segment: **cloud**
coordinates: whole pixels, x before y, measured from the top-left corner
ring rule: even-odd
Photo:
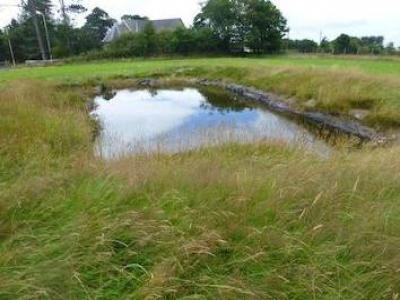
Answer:
[[[274,3],[281,9],[288,20],[291,31],[291,38],[311,38],[318,41],[321,32],[331,40],[341,33],[347,33],[358,36],[369,35],[384,35],[387,41],[394,41],[400,45],[400,24],[398,21],[398,13],[400,10],[400,2],[397,0],[380,0],[378,5],[374,0],[305,0],[301,1],[287,0],[275,0]]]
[[[4,27],[5,26],[10,22],[12,18],[16,18],[20,9],[16,6],[20,3],[18,0],[0,0],[0,27]]]

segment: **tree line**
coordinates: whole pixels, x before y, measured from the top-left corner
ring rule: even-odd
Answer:
[[[19,16],[0,32],[0,61],[11,61],[12,55],[17,62],[33,59],[63,58],[80,56],[89,59],[167,55],[256,53],[255,54],[275,53],[288,50],[304,53],[361,54],[395,54],[397,50],[392,43],[384,47],[384,37],[374,36],[358,38],[343,34],[331,42],[324,38],[320,43],[310,40],[291,40],[284,37],[288,32],[287,21],[277,7],[270,0],[208,0],[202,6],[201,12],[196,16],[190,28],[178,28],[173,31],[157,32],[150,21],[140,33],[126,33],[118,39],[106,45],[102,43],[107,31],[116,21],[105,11],[96,6],[86,17],[85,22],[81,27],[73,26],[73,19],[83,13],[87,13],[87,9],[80,4],[80,0],[59,0],[61,4],[60,13],[57,17],[51,0],[23,0]],[[122,19],[133,19],[148,20],[146,16],[134,15],[125,15]]]
[[[102,9],[96,8],[87,16],[85,24],[79,28],[72,26],[71,20],[76,15],[86,12],[86,8],[79,4],[79,0],[62,0],[61,17],[54,17],[54,8],[50,0],[26,0],[22,6],[20,15],[0,32],[0,60],[9,59],[8,43],[12,45],[15,59],[19,62],[29,59],[38,59],[51,57],[62,58],[84,54],[108,57],[133,56],[142,56],[164,54],[217,53],[232,53],[243,52],[247,49],[257,53],[267,53],[276,52],[281,49],[283,38],[287,31],[286,20],[276,6],[269,0],[210,0],[205,3],[190,28],[179,28],[174,31],[156,32],[149,22],[144,31],[137,34],[127,34],[117,41],[105,46],[102,41],[108,29],[116,22]],[[122,18],[133,18],[148,19],[138,15],[127,15]],[[45,40],[46,25],[50,41],[46,45]]]
[[[52,56],[56,58],[63,58],[77,55],[95,49],[101,49],[103,45],[102,40],[106,32],[115,22],[105,11],[99,8],[95,8],[86,16],[86,20],[83,26],[74,28],[72,19],[88,10],[80,4],[80,0],[61,0],[61,16],[55,17],[55,8],[52,4],[52,0],[25,0],[20,6],[20,12],[18,18],[11,20],[10,24],[0,31],[0,61],[5,60],[11,60],[11,52],[13,52],[14,57],[17,62],[22,62],[26,60],[48,59]]]
[[[367,55],[378,55],[385,54],[387,55],[400,54],[400,49],[397,49],[392,42],[385,45],[383,36],[365,36],[361,38],[347,35],[348,34],[341,34],[336,39],[329,41],[324,37],[319,44],[312,40],[307,39],[299,40],[295,40],[285,39],[284,42],[286,49],[303,53],[319,53],[342,54]]]

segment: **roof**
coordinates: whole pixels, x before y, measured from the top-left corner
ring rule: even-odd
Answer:
[[[179,27],[184,27],[183,21],[179,17],[174,19],[148,20],[123,20],[119,23],[115,23],[107,32],[105,38],[102,40],[107,43],[111,42],[117,39],[122,35],[129,32],[136,33],[142,32],[148,22],[152,23],[156,31],[159,32],[166,30],[174,30]]]
[[[183,27],[184,25],[183,21],[179,18],[175,18],[177,19],[167,19],[155,20],[151,21],[153,24],[156,30],[157,31],[170,30],[174,30],[179,27]]]

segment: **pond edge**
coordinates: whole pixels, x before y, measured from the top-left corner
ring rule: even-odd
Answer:
[[[260,103],[264,105],[271,111],[290,116],[295,117],[309,123],[323,128],[329,130],[356,137],[363,141],[371,142],[378,145],[384,144],[388,142],[388,138],[374,129],[364,125],[357,121],[336,116],[326,113],[318,111],[304,111],[294,107],[284,101],[284,98],[278,95],[260,90],[255,88],[232,83],[228,83],[221,80],[195,79],[183,79],[179,82],[195,85],[221,88],[245,99]],[[155,88],[166,84],[168,81],[160,79],[140,79],[136,81],[136,85],[140,87]]]

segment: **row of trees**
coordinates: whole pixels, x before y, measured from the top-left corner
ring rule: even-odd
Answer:
[[[348,54],[371,54],[373,55],[386,54],[390,55],[399,53],[400,49],[396,49],[393,43],[389,43],[385,46],[383,36],[367,36],[359,38],[350,36],[346,34],[342,34],[332,41],[328,41],[325,37],[319,44],[312,40],[305,39],[303,40],[285,40],[284,42],[286,49],[293,50],[303,53],[315,53]]]
[[[203,5],[201,13],[195,17],[193,26],[189,29],[183,28],[178,28],[174,31],[156,32],[151,23],[149,22],[142,33],[128,33],[105,47],[103,51],[97,51],[88,55],[88,58],[104,58],[161,55],[182,54],[241,53],[249,51],[256,53],[268,53],[280,51],[282,44],[282,40],[287,31],[286,20],[278,9],[270,1],[262,0],[210,0]]]
[[[176,53],[184,54],[196,52],[225,53],[242,52],[249,49],[257,53],[263,53],[279,51],[282,44],[282,39],[287,31],[286,20],[278,9],[268,0],[209,0],[203,5],[201,13],[195,18],[193,26],[189,29],[180,28],[173,32],[156,33],[150,24],[143,33],[125,36],[108,46],[101,55],[108,56],[125,56],[167,54]],[[86,8],[79,4],[79,0],[60,0],[62,4],[61,13],[58,18],[54,16],[54,8],[51,4],[51,0],[24,0],[19,18],[12,21],[0,34],[0,60],[9,59],[8,42],[13,46],[15,59],[19,62],[29,59],[50,58],[50,50],[55,58],[63,58],[93,51],[102,52],[103,46],[102,41],[108,28],[112,26],[115,20],[111,19],[107,13],[99,8],[95,8],[86,18],[85,24],[79,28],[73,27],[71,21],[75,15],[86,12]],[[45,41],[46,24],[50,39],[50,48]],[[131,18],[148,19],[138,15],[126,15],[122,18]],[[45,20],[41,20],[43,15]]]
[[[178,28],[174,31],[156,32],[151,23],[149,22],[142,33],[128,33],[105,47],[103,51],[97,51],[88,55],[88,58],[104,58],[161,55],[197,53],[201,54],[220,53],[233,53],[249,51],[256,53],[268,53],[280,51],[282,44],[282,40],[287,31],[286,20],[277,8],[271,1],[261,0],[210,0],[203,5],[201,13],[195,17],[193,26],[189,29],[183,28]]]
[[[97,50],[87,53],[84,57],[89,60],[93,59],[141,57],[164,55],[172,55],[177,54],[181,55],[196,54],[218,54],[223,52],[224,45],[217,35],[209,28],[188,28],[180,27],[173,31],[167,31],[157,32],[150,21],[145,27],[143,32],[139,33],[128,33],[123,35],[118,39],[107,45],[101,50]]]
[[[107,13],[99,8],[95,8],[86,18],[85,24],[81,27],[77,28],[72,25],[72,20],[75,16],[88,11],[78,2],[81,0],[69,0],[69,2],[62,0],[61,13],[59,17],[55,17],[54,10],[51,0],[29,0],[23,1],[20,6],[21,10],[18,18],[11,21],[10,24],[0,31],[0,60],[11,60],[11,53],[9,44],[11,44],[15,59],[18,63],[30,59],[37,59],[50,58],[51,55],[57,58],[62,58],[83,53],[95,49],[99,49],[103,46],[102,40],[108,28],[113,25],[114,21]],[[46,36],[46,28],[47,29],[49,42]]]
[[[219,53],[241,53],[247,51],[258,53],[268,53],[280,51],[282,44],[282,40],[287,31],[286,20],[281,13],[270,1],[262,0],[209,0],[202,8],[201,13],[196,16],[192,27],[188,29],[184,28],[178,28],[174,31],[156,32],[151,23],[149,22],[142,33],[126,34],[117,40],[106,46],[104,50],[95,52],[87,56],[91,58],[104,58],[123,57],[198,53],[202,54]]]
[[[11,48],[17,63],[30,59],[39,59],[52,57],[61,58],[85,54],[89,58],[105,58],[198,53],[200,54],[217,53],[221,54],[250,52],[259,54],[276,52],[287,49],[304,53],[367,54],[398,53],[393,44],[385,46],[383,36],[374,36],[358,38],[343,34],[331,42],[324,38],[319,45],[313,40],[295,40],[283,39],[288,31],[286,20],[277,7],[268,0],[209,0],[205,2],[200,13],[194,19],[193,26],[188,29],[180,28],[174,31],[156,32],[150,21],[142,33],[124,35],[116,41],[104,46],[103,39],[108,29],[116,22],[102,9],[96,8],[86,16],[86,22],[80,27],[72,26],[74,17],[88,10],[80,4],[80,0],[59,0],[61,4],[60,13],[57,17],[51,0],[22,0],[20,15],[0,32],[0,61],[11,60]],[[121,19],[136,19],[147,20],[147,17],[136,15],[124,15]],[[45,33],[47,30],[49,39],[48,44]]]
[[[384,36],[368,36],[359,38],[350,36],[345,34],[341,34],[338,38],[333,41],[332,48],[332,52],[335,54],[381,54],[387,52],[394,52],[395,49],[393,43],[389,43],[387,47],[384,46]]]

